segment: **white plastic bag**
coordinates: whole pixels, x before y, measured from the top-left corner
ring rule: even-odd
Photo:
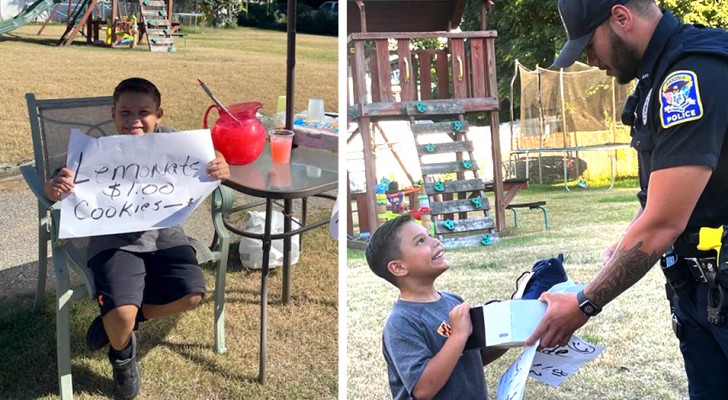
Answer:
[[[335,204],[332,210],[332,213],[330,218],[329,229],[330,235],[336,240],[338,240],[338,230],[339,214],[338,209],[339,205],[338,200],[338,195]]]
[[[245,237],[241,237],[239,248],[239,256],[243,267],[251,269],[262,269],[263,250],[262,249],[262,240],[249,238]],[[248,220],[244,231],[263,235],[265,226],[265,212],[255,211],[250,211]],[[269,268],[274,268],[283,265],[283,239],[272,240],[269,261]],[[279,234],[284,232],[284,215],[279,211],[273,211],[271,225],[271,234]],[[291,237],[291,259],[290,264],[293,265],[297,263],[300,255],[298,234]],[[300,227],[298,220],[294,218],[291,224],[291,229],[296,229]]]

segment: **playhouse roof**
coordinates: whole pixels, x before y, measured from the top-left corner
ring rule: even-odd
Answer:
[[[364,0],[367,28],[367,32],[427,32],[452,30],[460,25],[465,4],[465,0]],[[348,33],[361,32],[360,14],[359,9],[354,0],[348,0],[347,7],[347,13]]]

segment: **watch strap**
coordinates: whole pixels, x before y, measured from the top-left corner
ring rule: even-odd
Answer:
[[[583,313],[590,317],[598,315],[602,309],[597,305],[586,297],[583,290],[577,293],[577,300],[579,307]]]

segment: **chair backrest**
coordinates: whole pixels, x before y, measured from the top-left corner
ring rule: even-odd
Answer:
[[[55,170],[66,165],[69,139],[71,129],[76,128],[88,135],[95,137],[114,135],[116,131],[111,115],[113,100],[111,96],[103,97],[56,99],[36,99],[34,94],[28,93],[26,95],[34,149],[35,168],[38,176],[48,180]],[[87,285],[92,284],[89,273],[86,268],[88,238],[79,238],[64,242],[63,248],[75,265],[86,275]]]
[[[36,170],[41,177],[49,178],[54,171],[66,164],[69,137],[71,128],[77,128],[89,136],[98,137],[116,134],[111,115],[113,100],[112,96],[104,97],[56,99],[37,100],[33,93],[26,94],[33,141]]]

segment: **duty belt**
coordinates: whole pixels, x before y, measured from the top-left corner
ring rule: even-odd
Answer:
[[[707,295],[707,310],[708,322],[715,325],[722,325],[725,321],[725,312],[728,305],[728,287],[726,287],[720,282],[726,278],[721,276],[716,257],[712,257],[698,258],[694,257],[692,258],[682,258],[683,262],[688,268],[688,270],[696,281],[700,283],[706,283],[709,287]]]
[[[670,249],[664,254],[661,266],[669,284],[678,296],[693,294],[691,281],[707,284],[707,312],[708,322],[715,325],[722,325],[725,321],[725,315],[728,310],[728,246],[728,225],[723,225],[716,228],[712,227],[701,227],[698,233],[686,232],[682,234]]]
[[[666,254],[661,261],[662,270],[672,291],[680,298],[688,298],[693,295],[695,284],[707,284],[708,288],[707,295],[707,312],[708,322],[715,325],[722,325],[725,321],[725,316],[728,305],[728,286],[721,284],[721,280],[725,281],[727,277],[721,276],[718,266],[716,257],[684,257],[673,254]]]
[[[710,273],[714,271],[716,265],[716,257],[679,257],[688,268],[688,270],[696,282],[701,283],[708,283],[708,280],[706,276],[706,272]]]

